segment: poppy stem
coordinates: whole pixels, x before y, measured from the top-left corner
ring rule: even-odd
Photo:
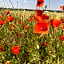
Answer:
[[[16,61],[18,57],[16,54],[15,57]]]
[[[57,64],[59,64],[59,57],[58,55]]]

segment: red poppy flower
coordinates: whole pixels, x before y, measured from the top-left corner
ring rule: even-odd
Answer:
[[[7,14],[11,13],[7,10],[4,12]]]
[[[30,17],[29,21],[32,22],[33,20],[33,16],[30,16]]]
[[[1,20],[0,21],[0,25],[6,24],[5,23],[5,21]]]
[[[63,41],[64,41],[64,36],[60,36],[60,40]]]
[[[34,28],[34,33],[38,34],[42,34],[40,33],[44,34],[48,34],[48,27],[49,27],[48,23],[43,22],[41,23],[37,23]]]
[[[10,15],[6,20],[9,22],[12,22],[14,19],[14,17]]]
[[[42,7],[44,3],[44,0],[37,0],[37,5],[35,6],[39,7]]]
[[[40,15],[42,16],[35,16],[35,21],[36,19],[37,23],[41,23],[44,22],[42,21],[47,22],[46,19],[50,18],[48,16],[44,17],[44,15]]]
[[[20,17],[22,17],[22,14],[19,14]]]
[[[44,44],[44,46],[47,46],[48,45],[45,41]]]
[[[36,10],[35,15],[36,16],[41,16],[44,11],[45,10],[38,10],[40,9]]]
[[[19,46],[13,46],[12,48],[12,52],[16,55],[19,54]]]
[[[38,22],[42,22],[40,21],[47,19],[45,20],[49,19],[49,16],[45,15],[47,14],[43,14],[40,16],[35,16],[35,20]]]
[[[36,10],[35,16],[34,17],[36,21],[40,23],[42,20],[49,19],[49,18],[50,17],[45,14],[41,14],[44,12],[41,10]]]
[[[47,14],[43,14],[41,15],[42,19],[49,19],[49,16],[45,15]]]
[[[16,33],[17,37],[22,37],[22,33],[17,33],[17,35]]]
[[[64,6],[60,6],[61,9],[64,10]]]
[[[23,29],[28,29],[29,26],[27,26],[23,25],[23,27],[22,25]]]
[[[29,19],[30,22],[34,21],[33,20],[33,17]]]
[[[59,26],[62,22],[61,20],[53,19],[51,19],[49,23],[52,24],[50,25],[54,27],[52,28],[55,28]]]
[[[35,17],[34,17],[37,22],[40,23],[42,22],[42,18],[39,16]]]

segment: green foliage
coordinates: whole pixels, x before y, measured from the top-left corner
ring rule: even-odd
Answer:
[[[27,11],[23,11],[19,12],[23,15],[23,17],[19,17],[19,14],[14,12],[17,12],[15,11],[10,13],[11,14],[14,16],[14,19],[15,17],[14,21],[10,22],[8,22],[4,19],[6,18],[3,19],[7,22],[5,23],[7,24],[0,26],[0,44],[4,44],[6,50],[4,51],[1,50],[0,53],[0,63],[4,64],[6,61],[10,61],[10,64],[57,64],[59,61],[59,64],[64,64],[64,41],[62,41],[60,40],[60,36],[63,35],[63,32],[60,28],[59,26],[57,29],[53,29],[52,27],[49,28],[49,32],[50,31],[48,35],[41,35],[43,34],[35,35],[33,32],[34,26],[36,22],[35,21],[34,19],[32,22],[29,22],[29,16],[32,15],[34,16],[34,12],[33,15],[31,11],[30,13],[30,10],[28,14]],[[17,55],[13,54],[11,49],[13,45],[14,46],[16,45],[20,46],[20,53]],[[16,25],[15,26],[15,29],[10,29],[10,27],[8,27],[12,24]],[[23,28],[22,25],[27,25],[29,26],[28,29]],[[19,24],[16,22],[20,21],[22,21],[20,22],[25,21],[21,24]],[[17,36],[17,32],[18,34],[21,33],[22,33],[22,36]],[[44,46],[44,42],[47,42],[48,45],[46,46]],[[1,13],[5,15],[4,11]]]

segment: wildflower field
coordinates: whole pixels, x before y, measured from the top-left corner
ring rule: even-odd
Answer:
[[[27,10],[21,11],[17,10],[13,11],[7,10],[2,10],[4,11],[0,11],[0,64],[5,64],[7,62],[10,64],[64,64],[64,34],[63,30],[64,28],[64,24],[61,22],[64,22],[63,18],[63,16],[64,18],[63,13],[59,12],[61,13],[53,12],[54,13],[50,12],[44,12],[43,15],[45,14],[49,15],[45,17],[46,16],[44,16],[42,21],[36,17],[34,19],[34,15],[38,14],[34,11],[25,11]],[[43,23],[42,25],[40,24]],[[41,11],[40,9],[39,11]]]
[[[10,9],[5,10],[1,9],[0,12],[0,64],[64,64],[64,12],[49,12],[49,11],[47,12],[43,10],[37,9],[36,11],[18,10],[8,10]],[[43,5],[44,1],[38,0],[37,1],[37,8],[38,6],[41,7]],[[61,7],[64,11],[64,7],[62,6]]]

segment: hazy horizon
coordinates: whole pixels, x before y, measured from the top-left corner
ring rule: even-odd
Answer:
[[[36,9],[36,7],[37,0],[10,0],[12,2],[12,3],[14,7],[14,8],[23,9]],[[44,9],[45,7],[46,4],[47,6],[47,10],[61,10],[60,7],[60,6],[64,4],[64,1],[62,0],[44,0],[45,2],[44,1],[44,6],[41,8],[40,9]],[[8,8],[12,8],[11,2],[10,4],[9,0],[1,0],[0,1],[0,7]],[[37,8],[38,9],[40,8]]]

